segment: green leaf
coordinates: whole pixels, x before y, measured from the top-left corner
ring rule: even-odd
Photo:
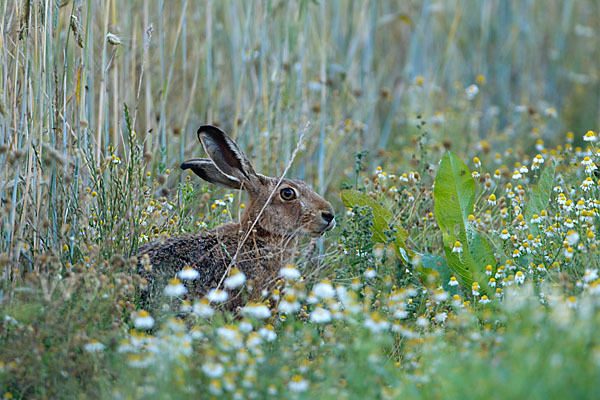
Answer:
[[[341,191],[341,197],[343,202],[346,207],[352,207],[356,206],[363,207],[368,207],[372,209],[373,217],[373,226],[370,228],[373,233],[373,240],[380,243],[385,243],[389,239],[384,232],[390,229],[389,223],[393,220],[393,215],[386,209],[369,196],[356,190],[349,189]],[[404,261],[408,261],[408,257],[415,254],[406,248],[405,242],[408,238],[408,234],[406,230],[400,226],[396,226],[395,241],[393,242],[395,251],[398,257],[401,257]]]
[[[368,207],[372,209],[373,215],[373,223],[372,230],[374,235],[373,239],[378,242],[385,242],[387,238],[384,233],[385,230],[389,229],[388,223],[392,218],[392,214],[369,196],[363,193],[351,189],[342,191],[341,195],[343,203],[347,207],[352,207],[356,206],[363,207]]]
[[[444,246],[444,250],[449,268],[453,271],[461,284],[466,287],[471,287],[473,281],[472,266],[473,262],[470,258],[468,251],[464,251],[468,246],[461,234],[457,237],[446,234],[443,233]],[[463,252],[462,254],[454,253],[452,251],[452,245],[457,239],[460,241],[463,247]]]
[[[448,151],[444,156],[440,165],[436,178],[434,190],[436,218],[438,219],[438,224],[442,230],[454,230],[456,224],[461,224],[465,226],[469,215],[473,212],[473,207],[475,196],[475,183],[467,166],[457,156]]]
[[[538,224],[532,223],[530,222],[534,214],[540,215],[541,211],[547,208],[549,202],[554,181],[554,177],[556,166],[555,162],[552,160],[543,170],[537,184],[532,188],[529,201],[525,209],[524,215],[527,223],[529,226],[533,234],[537,236],[539,233],[539,229]]]
[[[470,234],[469,247],[469,252],[475,268],[473,268],[473,280],[477,281],[481,286],[491,293],[487,283],[488,279],[485,273],[485,268],[489,265],[496,266],[496,261],[493,249],[489,243],[485,239],[482,235],[473,230],[472,236]]]
[[[463,285],[470,287],[473,281],[472,274],[472,262],[470,258],[465,226],[468,220],[468,216],[472,213],[475,195],[475,183],[467,166],[453,153],[447,152],[441,161],[436,178],[434,190],[434,205],[436,220],[442,232],[444,248],[448,265]],[[452,253],[453,243],[460,241],[463,249],[462,253]]]
[[[479,233],[475,233],[472,238],[469,242],[469,251],[472,258],[474,262],[478,265],[483,265],[484,267],[488,265],[494,265],[496,262],[494,255],[494,251],[490,245]]]
[[[469,225],[468,217],[473,211],[476,188],[471,174],[466,164],[451,152],[447,152],[442,159],[435,182],[434,193],[435,202],[434,206],[437,223],[442,232],[447,263],[449,267],[465,287],[470,288],[474,280],[478,281],[482,287],[488,289],[485,280],[484,270],[488,264],[495,265],[495,260],[492,249],[488,242]],[[460,242],[463,249],[462,253],[453,253],[452,249],[456,240]]]

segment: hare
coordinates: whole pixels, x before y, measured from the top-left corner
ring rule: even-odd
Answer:
[[[140,266],[140,275],[148,282],[148,290],[143,297],[153,305],[160,300],[167,282],[185,268],[189,266],[199,273],[196,279],[187,282],[187,295],[193,298],[203,297],[211,288],[223,288],[222,281],[233,267],[245,274],[252,299],[259,296],[265,291],[273,287],[280,269],[292,255],[299,236],[305,235],[317,237],[334,228],[336,223],[332,205],[310,188],[304,181],[269,177],[256,173],[250,161],[233,140],[220,129],[210,125],[202,125],[197,132],[198,137],[209,158],[191,159],[182,163],[180,168],[184,170],[190,169],[201,178],[211,183],[230,189],[246,190],[248,197],[248,203],[244,210],[239,223],[231,223],[198,233],[183,234],[161,241],[155,241],[141,246],[137,254],[147,265]],[[228,308],[233,309],[242,304],[242,297],[238,291],[229,295]]]

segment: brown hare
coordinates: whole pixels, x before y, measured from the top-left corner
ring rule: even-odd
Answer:
[[[210,125],[203,125],[197,131],[198,137],[209,159],[190,159],[180,165],[183,170],[191,169],[196,175],[209,182],[230,189],[246,190],[248,197],[248,203],[243,212],[240,223],[231,223],[198,233],[184,234],[146,244],[139,248],[138,256],[141,260],[140,273],[148,284],[148,289],[142,297],[151,306],[161,299],[166,284],[184,270],[195,279],[186,281],[188,298],[201,298],[214,288],[223,289],[223,281],[234,267],[245,275],[253,291],[248,295],[241,295],[237,290],[229,294],[228,306],[231,310],[241,305],[244,297],[258,298],[263,291],[272,287],[282,266],[289,262],[299,236],[306,235],[316,237],[335,227],[334,211],[330,203],[316,193],[302,180],[268,177],[255,172],[251,162],[232,139],[218,128]]]

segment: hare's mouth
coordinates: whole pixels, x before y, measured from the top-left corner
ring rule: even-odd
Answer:
[[[336,224],[336,223],[335,219],[334,219],[330,221],[323,230],[322,232],[324,233],[325,232],[330,231],[335,228]]]
[[[336,221],[334,220],[329,221],[331,222],[324,222],[317,225],[319,225],[317,229],[310,230],[310,234],[314,236],[320,236],[331,230],[336,226]]]

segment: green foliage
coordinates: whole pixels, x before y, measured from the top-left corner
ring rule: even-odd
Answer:
[[[349,189],[342,191],[341,195],[344,205],[351,208],[355,206],[364,207],[368,207],[372,210],[373,216],[373,224],[371,228],[373,235],[373,240],[378,243],[391,244],[397,256],[406,262],[408,261],[408,257],[415,254],[406,248],[405,242],[408,237],[408,234],[405,229],[399,226],[391,226],[393,219],[393,215],[369,196],[355,190]]]
[[[541,174],[536,185],[531,188],[529,201],[524,213],[527,225],[529,223],[530,228],[536,235],[540,233],[540,231],[537,224],[530,222],[534,215],[540,215],[542,210],[546,209],[550,200],[554,181],[554,176],[556,168],[555,161],[551,160]]]
[[[449,267],[456,275],[465,287],[469,287],[476,281],[485,283],[483,274],[486,266],[490,264],[495,265],[492,248],[482,236],[476,232],[469,221],[469,217],[474,212],[475,184],[468,167],[455,155],[451,152],[447,152],[442,159],[436,178],[434,191],[436,220],[442,232],[444,250]]]
[[[98,387],[105,387],[116,378],[118,369],[108,370],[104,367],[117,361],[115,346],[121,335],[117,328],[121,320],[115,304],[124,299],[123,293],[119,294],[130,277],[114,270],[110,279],[97,277],[94,273],[82,273],[74,274],[59,282],[43,277],[36,283],[40,293],[18,293],[0,313],[3,322],[0,326],[0,386],[5,393],[31,398],[66,398],[80,396],[97,396]],[[95,353],[87,352],[85,348],[93,339],[108,350]]]
[[[475,197],[475,183],[467,166],[455,155],[451,152],[447,152],[442,159],[436,176],[434,193],[435,199],[435,209],[439,227],[446,235],[455,234],[457,227],[460,227],[464,238],[466,238],[466,232],[465,227],[468,222],[468,216],[472,214]]]
[[[366,256],[371,254],[374,244],[372,239],[373,235],[374,219],[373,213],[371,208],[367,207],[354,206],[352,209],[352,218],[348,220],[344,227],[341,228],[340,235],[340,242],[344,246],[349,257],[349,264],[354,266],[359,265],[362,273],[367,268],[366,263]],[[354,273],[357,271],[351,271]]]
[[[430,398],[440,397],[446,399],[495,399],[518,398],[525,392],[530,399],[594,398],[595,394],[592,383],[600,378],[600,370],[597,359],[598,339],[591,324],[584,322],[585,316],[575,311],[547,312],[535,304],[533,299],[522,298],[521,306],[517,309],[506,307],[500,312],[503,335],[500,343],[494,330],[483,330],[474,342],[469,338],[451,334],[442,338],[434,338],[423,355],[425,368],[435,371],[435,378],[419,387],[419,396]],[[469,324],[463,319],[460,324]]]
[[[431,278],[434,282],[441,286],[446,290],[450,290],[448,283],[452,275],[453,275],[446,260],[443,256],[427,254],[420,254],[420,264],[417,265],[417,268],[422,277],[425,282],[429,283]]]

